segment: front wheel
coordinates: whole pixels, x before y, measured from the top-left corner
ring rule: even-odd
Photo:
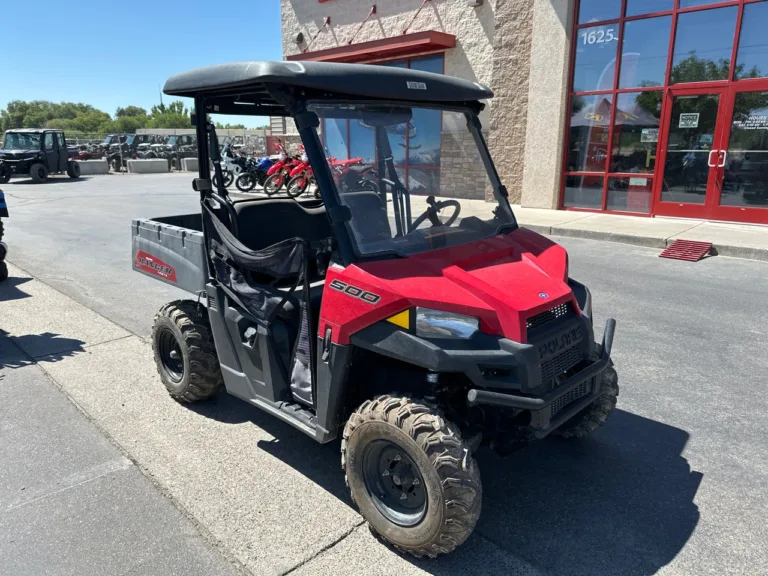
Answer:
[[[555,430],[553,434],[567,439],[584,437],[590,434],[603,425],[617,404],[619,390],[617,373],[611,361],[609,365],[598,377],[600,386],[600,394],[595,401]]]
[[[279,191],[282,186],[282,182],[283,176],[281,173],[275,173],[267,178],[263,185],[264,191],[268,196],[275,194]]]
[[[242,174],[236,179],[235,184],[238,190],[242,192],[249,192],[255,187],[256,183],[256,178],[250,173],[247,172]]]
[[[31,166],[30,171],[30,176],[34,183],[40,183],[46,181],[48,177],[48,171],[44,165],[40,163],[36,163]]]
[[[431,405],[397,395],[385,395],[365,402],[352,414],[345,426],[342,443],[342,464],[352,498],[374,533],[403,551],[418,557],[449,553],[468,538],[474,528],[481,511],[482,489],[479,471],[468,446],[464,443],[456,426],[448,421]]]
[[[300,174],[290,179],[287,185],[287,195],[292,198],[295,198],[303,194],[306,190],[308,186],[309,182],[309,178],[304,174]]]
[[[7,265],[4,261],[0,261],[0,281],[3,281],[7,279],[9,275]]]
[[[113,172],[120,172],[121,170],[121,163],[119,159],[118,158],[114,158],[111,162],[111,168]]]
[[[193,301],[181,300],[164,305],[156,315],[152,332],[152,344],[155,362],[162,381],[169,393],[174,399],[187,402],[193,402],[213,396],[223,384],[223,380],[210,326],[205,309]]]
[[[8,183],[11,177],[11,173],[9,172],[4,172],[0,174],[0,184],[3,184]]]

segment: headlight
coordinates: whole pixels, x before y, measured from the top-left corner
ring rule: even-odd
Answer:
[[[469,338],[479,329],[479,322],[478,318],[473,317],[450,312],[421,308],[416,308],[416,335],[420,337],[433,338]]]

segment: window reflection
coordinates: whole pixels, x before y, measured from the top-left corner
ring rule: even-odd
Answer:
[[[577,30],[575,67],[574,68],[573,91],[577,92],[613,89],[615,71],[616,53],[618,38],[618,23],[602,26],[590,27]]]
[[[630,88],[660,86],[664,84],[667,62],[672,17],[667,15],[662,17],[630,21],[625,24],[623,39],[620,82],[619,88]]]
[[[766,24],[768,20],[768,1],[754,4],[745,5],[744,9],[742,26],[737,55],[737,63],[735,69],[734,78],[737,79],[764,77],[768,77],[768,40],[765,33]]]
[[[572,110],[568,148],[567,171],[603,172],[605,168],[612,103],[612,96],[600,95],[594,96],[573,96],[572,101]]]
[[[743,206],[768,208],[768,92],[746,92],[736,94],[727,155],[722,161],[726,163],[720,203],[727,206]]]
[[[622,4],[621,0],[582,0],[580,4],[578,24],[615,19],[619,18]]]
[[[620,94],[618,97],[614,125],[611,171],[625,173],[652,173],[655,166],[660,121],[661,103],[663,95],[662,91],[648,91],[650,92]]]
[[[731,54],[733,46],[737,13],[737,6],[720,8],[679,14],[674,51],[670,83],[728,80]]]
[[[634,16],[666,11],[673,9],[674,0],[627,0],[626,16]]]
[[[563,198],[563,206],[596,209],[602,209],[602,195],[604,183],[604,178],[601,176],[593,176],[566,176],[565,188]]]

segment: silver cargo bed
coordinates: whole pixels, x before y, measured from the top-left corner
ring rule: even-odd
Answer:
[[[208,277],[201,214],[193,214],[145,219],[133,219],[132,224],[132,266],[134,270],[182,289],[193,294],[204,291]]]

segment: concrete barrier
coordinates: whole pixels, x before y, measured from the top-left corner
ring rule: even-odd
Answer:
[[[188,171],[197,172],[199,168],[198,159],[190,157],[190,158],[181,158],[182,166],[182,171]]]
[[[80,160],[76,162],[79,164],[81,175],[107,174],[109,171],[109,166],[106,159],[98,159],[96,160]]]
[[[169,168],[167,159],[158,158],[156,159],[131,159],[127,161],[128,171],[130,173],[167,173]]]

